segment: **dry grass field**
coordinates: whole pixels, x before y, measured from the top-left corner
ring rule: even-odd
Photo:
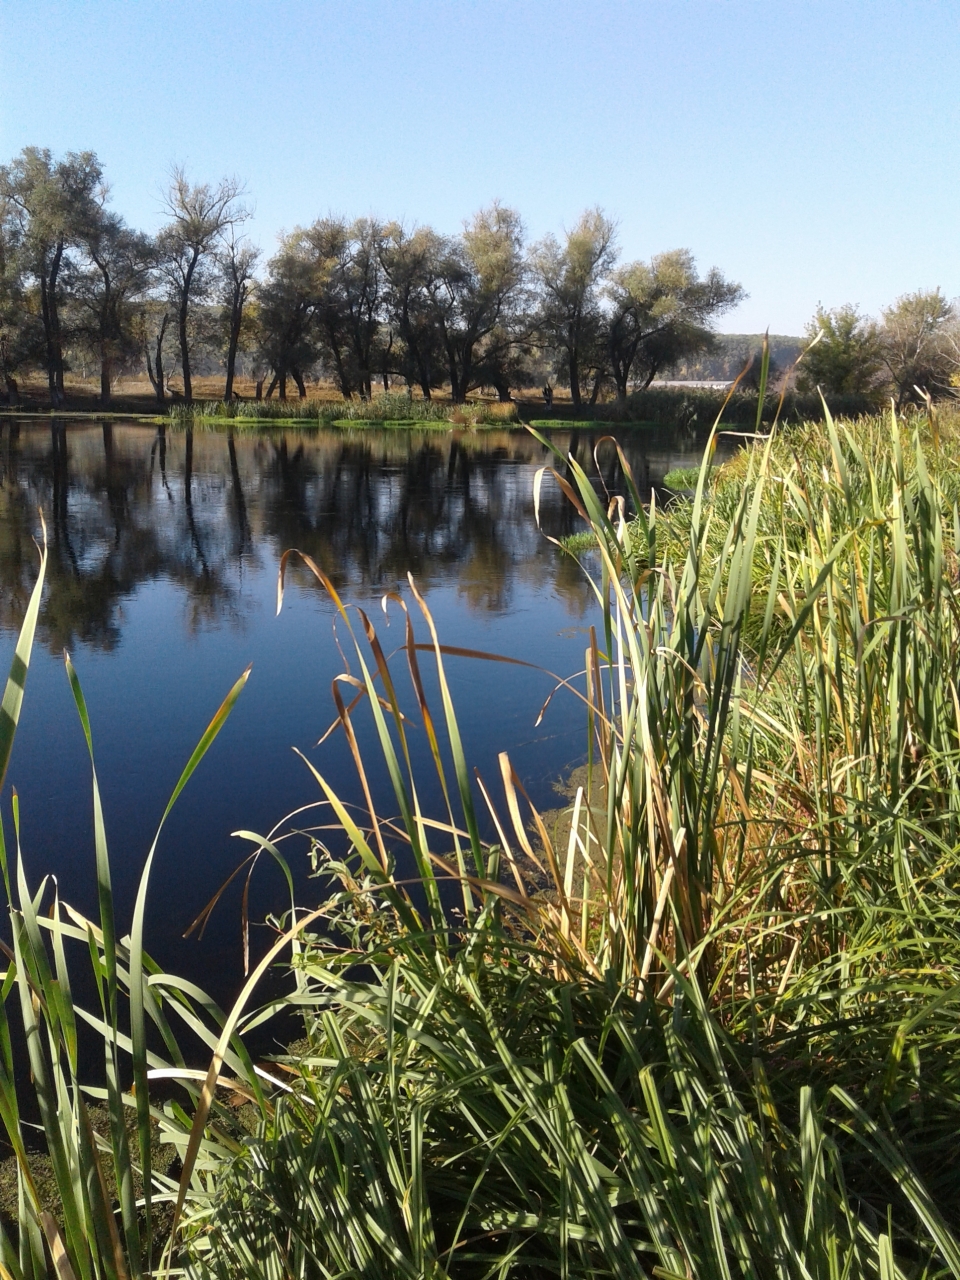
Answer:
[[[111,412],[154,415],[159,411],[155,395],[147,376],[141,373],[119,378],[114,382],[112,399],[109,408]],[[76,412],[96,412],[102,409],[99,376],[84,377],[69,373],[65,379],[66,409]],[[49,409],[49,395],[46,378],[43,374],[34,374],[21,380],[19,386],[22,408],[32,411]],[[224,380],[222,373],[210,376],[194,376],[194,401],[219,401],[223,398]],[[340,401],[343,397],[332,381],[307,382],[307,400],[327,403]],[[253,401],[256,397],[255,379],[239,377],[235,379],[235,389],[240,399]],[[513,393],[516,404],[543,408],[543,395],[533,389]],[[554,404],[570,405],[569,390],[558,388],[554,393]],[[474,392],[469,397],[470,402],[495,402],[497,397]],[[440,403],[450,403],[449,388],[444,388],[434,393],[433,399]],[[173,379],[174,394],[166,396],[165,409],[178,401],[179,381]],[[422,399],[421,393],[415,390],[413,399]],[[402,390],[395,381],[391,390]]]

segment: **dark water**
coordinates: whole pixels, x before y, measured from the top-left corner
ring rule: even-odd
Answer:
[[[163,965],[197,980],[223,1000],[236,988],[240,972],[239,881],[225,896],[200,942],[181,933],[249,848],[232,831],[268,832],[287,813],[318,798],[317,786],[292,748],[299,747],[347,800],[360,800],[356,774],[340,732],[314,746],[335,715],[330,683],[344,667],[349,640],[328,596],[300,566],[292,569],[282,614],[275,616],[277,566],[283,549],[296,546],[316,559],[345,598],[369,610],[388,653],[403,642],[402,614],[378,607],[384,591],[400,590],[415,609],[405,578],[410,569],[429,604],[443,642],[523,658],[565,675],[579,670],[595,606],[580,569],[537,532],[533,508],[533,476],[548,459],[542,446],[524,431],[453,434],[291,431],[235,436],[132,425],[5,419],[0,427],[0,659],[6,672],[36,571],[40,508],[47,522],[51,561],[38,636],[3,805],[8,834],[10,784],[19,792],[24,856],[31,885],[52,872],[66,901],[94,911],[91,775],[63,664],[67,647],[82,681],[91,717],[121,925],[125,931],[141,866],[167,798],[202,731],[233,681],[252,662],[252,676],[229,722],[178,802],[161,838],[148,909],[147,944]],[[447,666],[467,755],[496,792],[498,751],[507,750],[535,803],[556,805],[554,783],[585,754],[584,719],[573,697],[557,696],[539,728],[535,717],[554,683],[545,673],[451,657]],[[695,438],[647,429],[618,432],[642,488],[658,483],[670,466],[691,464],[700,456]],[[285,906],[281,876],[264,864],[251,883],[250,915],[257,922]],[[579,521],[554,484],[543,486],[543,525],[555,535],[576,531]],[[416,714],[412,730],[425,804],[441,812]],[[288,845],[303,903],[320,898],[300,840]],[[588,462],[595,438],[558,432],[554,441]],[[360,742],[372,761],[376,750],[369,711],[357,712]],[[386,812],[396,812],[381,771],[373,767],[373,786]],[[615,454],[604,445],[600,459],[607,483],[617,489]],[[395,670],[412,713],[405,664],[399,654]],[[260,924],[252,946],[262,951],[271,936]],[[437,716],[436,681],[426,679]]]

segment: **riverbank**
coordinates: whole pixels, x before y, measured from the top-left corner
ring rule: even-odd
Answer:
[[[152,396],[118,396],[102,410],[92,394],[68,395],[61,409],[51,409],[40,396],[26,397],[21,405],[0,408],[0,416],[58,416],[103,418],[134,417],[144,421],[171,420],[219,421],[225,424],[286,423],[363,426],[368,425],[436,424],[438,428],[516,424],[540,427],[558,426],[589,429],[604,425],[651,423],[706,430],[723,408],[727,426],[752,426],[757,420],[758,392],[748,388],[729,392],[725,387],[659,386],[635,393],[624,400],[585,404],[578,413],[569,401],[558,396],[550,406],[538,399],[522,397],[506,402],[478,398],[457,405],[441,396],[431,400],[410,397],[403,393],[383,393],[368,401],[343,401],[327,394],[292,401],[243,399],[228,402],[199,398],[189,405],[179,401],[159,407]],[[761,419],[770,422],[779,413],[781,422],[823,421],[820,397],[788,391],[781,403],[779,391],[766,394]],[[834,404],[837,416],[856,417],[877,410],[875,398],[849,395]]]

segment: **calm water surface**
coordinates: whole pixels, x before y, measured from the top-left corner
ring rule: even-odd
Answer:
[[[301,749],[345,798],[360,800],[356,776],[340,733],[315,746],[335,715],[330,683],[344,668],[348,640],[327,595],[302,568],[293,567],[281,616],[275,616],[277,565],[284,549],[296,546],[316,559],[345,598],[368,610],[389,653],[403,640],[402,613],[378,607],[385,591],[401,590],[411,605],[407,569],[425,595],[444,643],[523,658],[565,675],[579,670],[595,608],[580,569],[537,532],[532,502],[533,473],[550,458],[526,431],[463,433],[277,431],[255,436],[177,431],[133,424],[5,419],[0,427],[0,659],[6,672],[37,567],[38,508],[47,520],[51,560],[40,625],[3,805],[9,833],[9,786],[20,795],[24,855],[31,884],[53,872],[65,900],[94,911],[91,780],[82,735],[63,668],[63,649],[71,651],[89,706],[121,923],[125,930],[140,869],[167,798],[196,741],[233,681],[252,662],[252,675],[231,719],[181,797],[161,838],[148,909],[148,946],[163,965],[200,981],[222,1000],[236,988],[240,971],[240,882],[226,894],[201,941],[180,936],[248,848],[231,831],[266,832],[287,813],[318,798],[317,787],[293,748]],[[468,759],[496,791],[498,751],[507,750],[535,803],[556,805],[554,784],[585,754],[584,720],[573,697],[559,695],[537,728],[536,715],[554,683],[549,676],[518,667],[451,658],[448,670]],[[669,467],[698,461],[696,438],[647,428],[617,431],[642,489],[659,483]],[[279,873],[263,865],[251,885],[251,917],[260,920],[285,904]],[[543,491],[543,525],[554,535],[577,531],[578,519],[553,484]],[[303,903],[320,898],[301,843],[289,845]],[[557,431],[554,442],[588,463],[597,437]],[[617,489],[615,453],[601,445],[600,463],[607,483]],[[360,740],[375,752],[368,712],[359,715]],[[379,777],[375,786],[387,812],[396,811]],[[426,802],[437,804],[421,754]],[[260,951],[270,936],[261,926],[253,944]],[[397,675],[406,690],[405,667],[398,658]]]

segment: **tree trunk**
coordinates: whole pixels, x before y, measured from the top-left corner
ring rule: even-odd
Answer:
[[[192,402],[192,380],[187,329],[188,312],[192,282],[200,252],[194,248],[190,262],[184,274],[180,293],[178,313],[178,332],[184,388],[184,399],[188,404]]]
[[[571,396],[574,411],[579,414],[582,407],[580,387],[579,354],[575,348],[571,347],[568,354]]]
[[[235,288],[233,295],[231,307],[231,317],[226,369],[226,377],[224,399],[228,403],[233,397],[233,389],[236,360],[239,344],[242,320],[243,304],[243,296],[241,288]]]
[[[268,386],[264,398],[270,400],[278,384],[279,380],[278,376],[275,372]]]
[[[459,393],[460,387],[460,380],[458,376],[458,364],[453,346],[449,338],[445,324],[441,322],[440,327],[447,364],[451,393],[451,399],[454,404],[459,404],[463,402]]]
[[[226,374],[224,400],[228,403],[233,397],[233,388],[237,350],[239,339],[239,327],[231,323],[231,327],[226,364]]]
[[[166,324],[166,315],[158,337],[156,348],[156,392],[158,403],[163,406],[165,402],[165,374],[163,366],[163,356],[162,345]]]
[[[101,346],[100,388],[100,401],[102,406],[108,405],[111,401],[111,388],[112,378],[111,359],[104,346]]]
[[[162,346],[169,318],[168,314],[165,313],[157,336],[155,350],[155,369],[151,362],[149,347],[146,348],[146,360],[148,375],[155,392],[158,404],[163,406],[165,399],[163,359]]]
[[[278,394],[281,401],[286,401],[287,397],[287,374],[285,369],[279,374],[279,390]]]
[[[472,366],[465,361],[461,368],[458,389],[457,403],[462,404],[466,403],[471,383]]]
[[[178,315],[178,335],[180,348],[184,393],[184,400],[188,403],[192,402],[192,383],[187,332],[187,301],[185,296],[180,305]]]
[[[463,404],[465,397],[461,388],[461,379],[459,375],[458,365],[454,356],[448,352],[448,364],[451,392],[451,399],[454,404]]]
[[[338,344],[331,342],[331,347],[334,357],[341,394],[346,401],[352,399],[352,389],[343,363],[341,351]]]
[[[63,404],[65,396],[62,342],[57,294],[57,287],[59,271],[62,259],[63,245],[57,249],[54,266],[51,272],[49,306],[53,343],[56,385],[58,396],[58,403]]]
[[[596,406],[605,371],[601,371],[596,374],[592,389],[590,401],[590,407]]]
[[[64,247],[61,242],[55,251],[49,272],[40,272],[41,313],[44,332],[49,393],[52,407],[60,407],[63,400],[63,367],[58,310],[56,296],[57,281]]]
[[[298,391],[298,395],[301,400],[306,399],[307,395],[304,379],[302,373],[297,369],[292,369],[291,374],[297,386]]]
[[[48,281],[44,275],[40,279],[41,303],[41,313],[44,330],[49,395],[51,407],[59,407],[59,402],[56,378],[56,372],[50,314],[50,293]]]

